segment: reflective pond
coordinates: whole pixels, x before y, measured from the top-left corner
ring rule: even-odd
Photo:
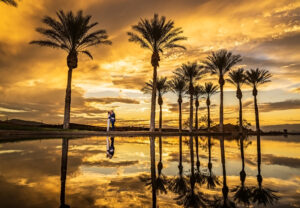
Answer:
[[[70,207],[74,208],[93,207],[300,207],[300,136],[274,137],[268,136],[241,138],[233,139],[229,138],[191,137],[117,137],[113,138],[95,137],[76,139],[59,138],[55,139],[27,140],[18,142],[0,143],[0,207],[6,208]]]

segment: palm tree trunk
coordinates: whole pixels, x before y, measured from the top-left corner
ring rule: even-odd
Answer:
[[[182,168],[183,170],[182,161],[182,136],[179,136],[179,166],[178,166],[180,173],[179,171],[180,175],[182,175]]]
[[[220,115],[219,122],[220,123],[219,126],[220,124],[219,128],[220,132],[224,132],[223,125],[223,115],[224,117],[223,110],[223,84],[220,84],[220,113],[219,117]]]
[[[196,162],[196,166],[198,171],[200,171],[200,164],[199,155],[198,140],[198,136],[195,136],[195,140],[196,154],[197,161]]]
[[[244,156],[244,139],[242,136],[240,139],[240,149],[241,153],[242,165],[242,170],[243,172],[245,167]]]
[[[257,98],[258,97],[254,96],[254,102],[255,108],[255,112],[256,126],[256,130],[257,134],[260,134],[260,129],[259,118],[259,114],[257,102]]]
[[[64,116],[64,120],[63,129],[69,129],[70,118],[70,114],[71,98],[71,90],[72,74],[72,70],[74,69],[70,68],[69,68],[68,72],[67,85],[65,99],[65,105]]]
[[[157,75],[157,66],[154,66],[153,69],[153,86],[152,90],[151,105],[151,110],[150,127],[150,132],[154,132],[155,130],[155,119],[156,103],[156,97]]]
[[[193,94],[194,93],[190,92],[190,120],[189,124],[190,128],[189,131],[192,132],[193,128]],[[190,82],[190,91],[193,87],[191,83]]]
[[[198,114],[199,102],[197,99],[195,102],[195,109],[196,107],[195,112],[195,129],[197,132],[198,128]]]
[[[159,132],[162,132],[162,105],[160,105],[160,109],[159,120]]]
[[[208,115],[207,119],[208,131],[210,131],[210,103],[210,99],[208,96],[207,101],[208,104],[209,103],[208,105],[207,103],[207,111],[208,111],[207,114]]]
[[[239,99],[239,125],[240,133],[243,133],[243,123],[242,108],[242,99]]]
[[[67,169],[68,151],[68,139],[64,138],[62,141],[62,150],[61,167],[61,185],[60,202],[60,207],[65,207],[65,189],[66,179]]]
[[[182,103],[180,102],[178,102],[179,108],[179,132],[182,132]]]
[[[151,175],[152,191],[152,207],[155,208],[156,208],[156,178],[155,161],[155,137],[150,137],[150,150],[151,166]]]

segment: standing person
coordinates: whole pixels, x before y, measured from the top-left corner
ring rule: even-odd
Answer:
[[[110,111],[108,111],[108,115],[107,124],[107,133],[109,131],[110,125],[110,119],[111,115]]]
[[[112,130],[114,130],[115,118],[115,114],[113,110],[111,110],[110,113],[110,122],[112,126]]]

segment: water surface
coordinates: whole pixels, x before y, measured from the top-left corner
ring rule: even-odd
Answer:
[[[189,205],[219,207],[224,205],[240,207],[300,207],[300,136],[278,137],[271,137],[261,136],[259,145],[257,137],[227,140],[222,144],[222,139],[203,137],[198,137],[164,137],[160,138],[138,137],[115,137],[113,146],[111,138],[101,137],[93,137],[78,139],[66,139],[62,138],[4,143],[0,143],[0,207],[19,208],[56,207],[151,207],[155,204],[159,207],[185,207]],[[109,155],[106,148],[111,150]]]

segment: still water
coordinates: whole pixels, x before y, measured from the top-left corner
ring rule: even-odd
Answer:
[[[93,137],[77,139],[66,139],[62,138],[0,143],[0,208],[21,208],[96,207],[260,207],[300,207],[300,136],[276,137],[266,136],[235,139],[200,137],[158,137],[154,138],[144,137],[117,137],[113,138],[99,137]]]

